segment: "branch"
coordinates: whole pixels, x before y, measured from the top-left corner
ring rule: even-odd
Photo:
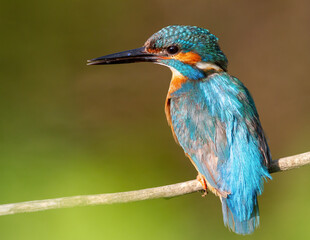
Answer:
[[[126,192],[103,194],[78,196],[59,198],[24,202],[0,205],[0,215],[7,215],[19,213],[42,211],[50,209],[66,208],[80,206],[101,205],[105,204],[122,203],[152,199],[161,198],[169,198],[187,194],[203,190],[202,186],[198,180],[194,180],[184,182],[175,184],[152,188],[134,191]],[[305,165],[310,164],[310,152],[278,159],[272,161],[269,171],[271,173],[284,171],[300,167]]]

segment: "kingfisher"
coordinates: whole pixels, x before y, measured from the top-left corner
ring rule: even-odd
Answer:
[[[264,181],[271,178],[268,169],[271,159],[271,155],[263,129],[253,99],[248,90],[241,81],[227,72],[228,60],[218,45],[218,38],[207,30],[196,26],[189,26],[173,25],[164,28],[152,35],[142,47],[135,49],[112,54],[88,60],[88,65],[99,65],[144,62],[152,62],[169,67],[173,73],[165,103],[165,113],[175,140],[182,148],[198,172],[197,178],[205,190],[209,190],[221,199],[224,224],[231,230],[238,234],[251,234],[259,225],[259,210],[257,196],[263,192]]]

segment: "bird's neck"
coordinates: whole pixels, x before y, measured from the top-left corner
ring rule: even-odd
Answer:
[[[182,85],[189,81],[200,81],[206,78],[210,75],[214,73],[224,72],[223,71],[223,69],[216,65],[217,64],[202,62],[197,62],[195,66],[195,67],[187,65],[189,66],[185,69],[183,65],[181,68],[179,64],[179,68],[170,67],[170,68],[172,72],[172,78],[170,84],[168,93],[168,97],[170,97],[173,93],[182,88]],[[201,76],[198,79],[197,76]]]
[[[187,82],[188,78],[183,75],[175,69],[171,68],[172,72],[172,77],[169,88],[168,92],[168,96],[166,97],[170,98],[173,93],[180,89],[181,89],[182,85]]]

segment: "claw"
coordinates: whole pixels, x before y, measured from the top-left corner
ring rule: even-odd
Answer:
[[[207,186],[206,181],[203,175],[199,173],[198,172],[197,179],[201,184],[203,188],[204,192],[202,196],[203,197],[205,197],[207,194]]]

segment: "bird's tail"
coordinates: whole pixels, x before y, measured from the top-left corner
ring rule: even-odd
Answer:
[[[242,235],[251,234],[259,225],[259,210],[257,200],[255,200],[256,202],[252,213],[250,217],[246,220],[242,220],[233,214],[234,210],[232,206],[229,207],[229,203],[230,199],[228,198],[221,198],[222,206],[223,217],[224,223],[229,229],[238,234],[244,234]]]

